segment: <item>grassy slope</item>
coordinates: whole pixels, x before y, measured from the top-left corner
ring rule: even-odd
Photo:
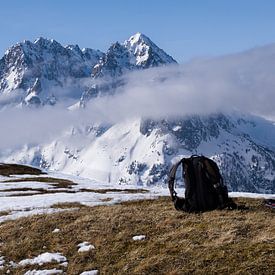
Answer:
[[[5,223],[0,226],[1,255],[5,256],[7,260],[19,261],[26,258],[36,256],[44,252],[62,252],[68,259],[69,263],[66,274],[77,274],[90,269],[98,269],[101,274],[187,274],[191,273],[202,274],[233,274],[275,274],[275,223],[274,212],[264,207],[259,200],[239,199],[251,208],[245,211],[216,211],[200,214],[188,214],[175,211],[167,197],[152,201],[131,202],[112,206],[82,207],[77,211],[66,212],[49,215],[35,216]],[[77,244],[84,241],[88,241],[95,245],[95,250],[81,254],[77,252]],[[27,267],[15,269],[13,274],[23,274],[26,270],[42,267]],[[147,239],[143,241],[133,241],[131,236],[145,234]],[[59,267],[55,264],[42,266],[44,268]],[[56,228],[61,228],[61,233],[51,233]]]
[[[27,174],[32,175],[39,175],[44,174],[40,169],[29,166],[17,164],[12,164],[0,163],[0,175],[7,176],[8,178],[8,176],[16,174],[19,175]]]

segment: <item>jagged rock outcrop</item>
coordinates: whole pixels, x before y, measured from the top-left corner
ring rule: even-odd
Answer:
[[[39,38],[33,43],[26,40],[13,46],[7,50],[0,62],[0,95],[14,94],[13,103],[19,103],[30,106],[40,106],[46,104],[52,105],[59,100],[64,101],[67,99],[76,100],[80,100],[80,106],[84,106],[87,101],[94,97],[108,93],[114,93],[117,88],[124,84],[122,80],[118,78],[128,71],[142,69],[175,63],[176,61],[153,43],[149,38],[142,34],[138,33],[121,44],[117,42],[112,45],[105,54],[97,50],[86,48],[81,50],[78,45],[69,45],[64,47],[56,41],[43,38]],[[95,80],[100,78],[102,80],[99,85]]]
[[[8,49],[3,57],[0,61],[0,94],[4,94],[18,93],[17,99],[17,103],[26,103],[31,105],[54,104],[57,98],[62,99],[67,97],[74,98],[80,97],[84,84],[81,80],[86,78],[90,78],[91,73],[94,66],[104,54],[100,51],[89,49],[85,49],[81,50],[77,45],[72,45],[64,47],[56,41],[43,38],[39,38],[33,43],[29,41],[24,41],[15,45]],[[64,91],[66,88],[66,94]]]

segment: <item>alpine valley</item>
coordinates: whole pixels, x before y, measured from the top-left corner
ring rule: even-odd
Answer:
[[[196,154],[209,156],[218,163],[225,181],[231,191],[239,191],[263,193],[275,193],[275,127],[273,123],[261,117],[244,114],[225,112],[218,112],[209,114],[187,114],[176,118],[166,117],[159,119],[142,116],[138,117],[129,117],[120,121],[105,123],[87,122],[83,124],[69,126],[67,130],[54,139],[39,143],[28,143],[19,148],[0,152],[1,162],[27,164],[52,170],[94,179],[99,182],[108,182],[113,184],[146,186],[166,184],[167,174],[172,163],[181,157]],[[0,106],[2,114],[7,109],[31,108],[34,113],[43,108],[66,102],[66,111],[71,112],[87,107],[88,103],[99,98],[111,97],[122,91],[127,84],[127,79],[123,76],[140,71],[148,71],[155,67],[177,66],[177,62],[143,34],[137,33],[121,44],[117,42],[110,46],[106,53],[88,48],[81,49],[76,45],[63,46],[56,41],[40,38],[33,42],[24,41],[9,48],[0,61]],[[275,53],[275,46],[271,47]]]

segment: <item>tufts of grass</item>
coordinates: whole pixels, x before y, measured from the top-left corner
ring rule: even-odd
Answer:
[[[7,261],[11,260],[17,262],[23,259],[36,256],[44,252],[60,252],[67,257],[69,263],[67,268],[62,267],[67,274],[79,274],[85,270],[99,269],[100,274],[250,274],[275,274],[275,220],[273,211],[263,206],[260,200],[246,199],[239,199],[237,203],[245,203],[250,209],[243,211],[239,210],[231,211],[214,211],[196,214],[190,214],[176,211],[173,207],[169,198],[162,198],[157,200],[148,200],[133,202],[126,202],[119,205],[90,207],[80,207],[74,204],[70,207],[78,207],[78,211],[63,212],[50,215],[40,215],[7,222],[1,225],[0,230],[1,253]],[[77,253],[77,243],[87,241],[96,246],[95,250],[83,253]],[[20,267],[13,270],[14,274],[22,274],[31,268],[27,267]],[[132,236],[141,234],[147,235],[144,241],[133,241]],[[60,267],[52,264],[43,266],[43,268]],[[56,228],[60,228],[60,232],[56,234],[51,233]],[[67,208],[68,204],[62,205]]]
[[[141,193],[146,193],[150,191],[143,189],[89,189],[71,190],[72,186],[74,183],[70,185],[70,182],[67,186],[67,190],[65,186],[66,183],[62,182],[61,182],[57,184],[54,184],[55,189],[33,188],[12,188],[1,190],[1,192],[13,192],[12,194],[8,195],[13,197],[16,196],[29,196],[41,194],[45,194],[66,193],[75,193],[86,192],[103,194],[115,192],[122,192],[130,194]],[[2,181],[5,182],[15,182],[32,181],[30,180],[24,180],[28,178],[23,178],[23,180],[16,180]],[[104,199],[101,201],[106,201],[111,200],[111,198],[109,199]],[[42,182],[46,182],[48,181],[44,181]],[[34,177],[33,180],[35,179]],[[58,180],[60,179],[55,179]]]
[[[48,183],[52,185],[56,188],[62,188],[71,189],[73,185],[77,185],[77,184],[69,180],[65,179],[49,177],[24,177],[26,178],[21,178],[9,180],[2,181],[5,183],[12,182],[39,182]]]
[[[69,202],[67,203],[58,203],[51,206],[51,208],[65,209],[74,208],[83,208],[88,207],[78,202]]]
[[[90,192],[103,194],[110,193],[114,192],[112,193],[122,192],[131,194],[144,193],[148,193],[149,191],[145,189],[80,189],[81,192]]]
[[[10,211],[0,211],[0,216],[5,216],[10,214],[12,212]]]
[[[45,174],[40,169],[24,165],[14,164],[8,164],[0,163],[0,175],[10,177],[8,176],[15,175],[20,175],[25,174],[34,175],[38,175]]]

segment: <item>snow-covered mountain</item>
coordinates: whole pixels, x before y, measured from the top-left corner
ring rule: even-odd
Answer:
[[[33,43],[29,41],[24,41],[13,46],[7,50],[0,62],[0,95],[7,95],[10,99],[7,103],[22,103],[27,105],[36,106],[43,104],[55,104],[56,100],[64,101],[66,99],[86,101],[96,93],[97,96],[100,91],[109,90],[120,83],[118,80],[114,83],[113,78],[120,76],[127,71],[142,69],[175,63],[176,61],[153,43],[150,39],[141,33],[137,33],[121,44],[117,42],[112,45],[105,54],[98,50],[86,48],[81,50],[78,45],[69,45],[64,47],[56,41],[43,38],[39,38]],[[108,78],[104,85],[98,86],[94,80],[103,77]]]
[[[98,64],[94,67],[93,74],[94,77],[101,77],[103,76],[116,77],[120,76],[124,73],[129,70],[144,69],[164,65],[176,63],[174,59],[166,53],[155,44],[146,36],[140,33],[136,33],[136,34],[132,36],[122,44],[117,42],[112,45],[111,46],[103,57]]]
[[[203,154],[212,158],[218,163],[227,184],[232,191],[244,191],[264,193],[275,193],[275,125],[271,122],[251,115],[219,113],[208,115],[180,116],[176,119],[151,119],[130,117],[122,121],[105,124],[95,124],[86,119],[86,125],[72,125],[58,137],[47,142],[27,144],[22,148],[0,152],[0,161],[29,164],[53,170],[91,178],[99,181],[120,184],[138,184],[143,185],[166,184],[167,174],[172,162],[181,157],[196,154]],[[40,38],[33,43],[25,41],[10,48],[0,61],[0,94],[12,96],[4,104],[18,103],[34,106],[46,104],[54,105],[57,100],[61,101],[67,98],[73,99],[77,106],[85,106],[89,100],[101,96],[115,94],[117,88],[125,84],[124,75],[131,72],[176,63],[174,59],[159,48],[145,35],[138,33],[122,43],[115,43],[104,53],[90,49],[80,50],[78,46],[61,46],[57,41]],[[267,51],[260,55],[254,50],[243,58],[236,57],[235,60],[244,60],[241,65],[233,63],[234,78],[241,83],[242,87],[252,90],[251,84],[263,84],[272,79],[258,72],[253,63],[260,64],[261,56],[268,57]],[[252,74],[256,72],[259,79],[251,78],[258,83],[249,81]],[[232,58],[228,57],[230,62],[229,71],[232,65]],[[70,112],[74,112],[74,108],[70,108]],[[247,71],[247,61],[250,67]]]
[[[92,79],[101,79],[100,83],[92,84],[86,88],[81,97],[80,102],[80,106],[85,106],[90,99],[95,97],[114,93],[117,88],[121,87],[126,83],[123,79],[123,74],[133,71],[166,65],[177,64],[175,60],[161,49],[146,36],[140,33],[136,33],[123,43],[116,42],[110,47],[100,60],[99,63],[94,66],[92,74]]]
[[[143,185],[166,184],[167,174],[172,162],[177,160],[181,156],[185,157],[195,154],[203,154],[213,158],[219,165],[230,190],[266,193],[275,193],[275,128],[273,124],[263,119],[247,116],[241,119],[237,116],[218,114],[209,116],[197,116],[187,117],[175,120],[163,120],[159,121],[140,119],[132,119],[104,127],[94,125],[83,127],[73,128],[61,137],[47,144],[42,144],[35,146],[26,146],[22,149],[2,158],[7,162],[26,163],[45,168],[90,178],[103,182],[122,184],[138,184]]]
[[[15,45],[8,49],[3,57],[0,61],[0,94],[5,95],[14,95],[15,102],[19,102],[38,105],[42,103],[47,104],[54,104],[57,99],[69,97],[76,98],[80,96],[83,85],[79,80],[90,76],[93,67],[103,55],[101,51],[85,48],[81,50],[77,45],[71,45],[64,47],[54,40],[50,40],[42,38],[39,38],[33,43],[29,41],[24,41]],[[65,89],[67,94],[63,94]]]

